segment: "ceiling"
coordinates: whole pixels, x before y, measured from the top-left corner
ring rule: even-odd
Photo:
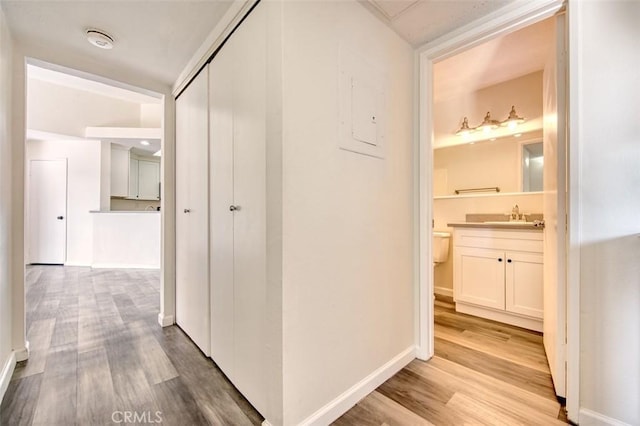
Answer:
[[[433,40],[486,15],[504,6],[518,0],[364,0],[362,3],[407,41],[415,47]]]
[[[434,98],[438,100],[476,91],[480,89],[516,78],[543,69],[554,45],[554,20],[550,18],[506,35],[492,40],[437,63],[434,66]]]
[[[27,75],[29,79],[34,79],[44,81],[58,85],[67,87],[130,102],[141,104],[160,104],[162,99],[111,85],[79,77],[73,75],[28,64],[27,67]]]
[[[0,0],[0,4],[14,38],[29,43],[49,45],[53,49],[74,53],[95,61],[102,61],[169,86],[173,85],[192,56],[223,16],[232,3],[228,0],[203,1],[199,0],[159,1],[73,0]],[[84,33],[88,27],[98,28],[110,34],[115,40],[113,50],[103,50],[90,45]]]

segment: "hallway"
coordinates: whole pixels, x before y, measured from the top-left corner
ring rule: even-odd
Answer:
[[[74,267],[30,266],[27,270],[27,320],[31,354],[29,361],[18,365],[0,410],[0,425],[102,425],[122,421],[126,412],[143,416],[146,423],[161,420],[164,425],[259,425],[263,419],[224,376],[211,360],[207,359],[177,326],[161,329],[157,324],[159,280],[158,271],[138,270],[106,270]],[[456,313],[450,300],[437,300],[436,305],[436,356],[428,362],[415,360],[335,422],[337,426],[365,425],[562,424],[563,410],[555,399],[540,334],[474,317]]]
[[[197,425],[201,424],[254,425],[262,423],[262,418],[224,376],[211,360],[207,359],[178,327],[160,328],[157,323],[159,300],[159,272],[154,270],[114,270],[51,266],[28,266],[26,288],[28,337],[31,347],[30,360],[18,364],[0,409],[0,425],[104,425],[123,421],[126,415],[138,415],[138,423],[160,423],[167,425]]]

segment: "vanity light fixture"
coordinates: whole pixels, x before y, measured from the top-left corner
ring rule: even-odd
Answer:
[[[490,112],[487,112],[486,117],[485,115],[484,120],[477,128],[476,126],[476,130],[481,130],[486,133],[487,133],[494,129],[498,128],[500,122],[491,118]]]
[[[512,106],[511,110],[507,119],[500,123],[502,127],[503,126],[506,126],[513,130],[518,126],[516,125],[523,123],[525,120],[525,118],[521,117],[520,118],[516,112],[515,107],[516,106]]]
[[[469,134],[475,130],[471,129],[468,124],[468,120],[467,117],[464,117],[462,124],[460,128],[455,134],[459,136],[465,136]]]

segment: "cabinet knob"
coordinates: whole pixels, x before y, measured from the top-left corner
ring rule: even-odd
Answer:
[[[504,260],[502,258],[498,258],[498,261],[501,262]]]
[[[240,210],[240,206],[232,205],[230,205],[229,210],[232,211],[236,211]]]
[[[512,262],[512,259],[507,259],[507,262],[510,263]]]

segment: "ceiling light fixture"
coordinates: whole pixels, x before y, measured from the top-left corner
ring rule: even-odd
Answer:
[[[104,31],[92,28],[90,28],[85,31],[88,41],[93,45],[102,49],[113,49],[114,40],[111,36]]]
[[[459,136],[463,136],[467,135],[472,132],[473,132],[474,129],[469,128],[468,123],[468,121],[467,117],[464,117],[462,124],[460,128],[455,134]]]
[[[511,110],[507,119],[502,122],[501,121],[501,126],[506,126],[510,128],[510,129],[514,129],[518,126],[517,125],[522,123],[526,120],[523,117],[519,117],[516,111],[514,106],[512,106]]]
[[[149,141],[145,140],[141,140],[140,143],[141,145],[148,146],[150,145]]]

